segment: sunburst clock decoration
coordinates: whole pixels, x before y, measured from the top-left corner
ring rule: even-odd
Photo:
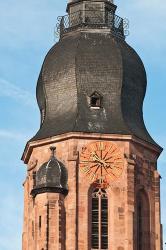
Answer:
[[[113,182],[119,178],[122,174],[124,166],[124,159],[122,154],[120,150],[116,144],[108,141],[98,141],[89,144],[83,148],[80,157],[79,165],[81,170],[84,174],[85,176],[89,178],[89,180],[97,186],[101,188],[108,188],[111,184]]]

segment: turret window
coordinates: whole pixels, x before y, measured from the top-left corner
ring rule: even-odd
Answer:
[[[91,248],[94,249],[108,249],[108,201],[106,191],[102,189],[95,189],[93,193],[92,194],[92,205],[91,224]]]
[[[94,92],[90,97],[90,107],[96,109],[102,108],[101,107],[101,98],[100,94],[99,94],[96,92]]]

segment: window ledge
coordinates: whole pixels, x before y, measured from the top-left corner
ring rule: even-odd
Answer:
[[[91,109],[98,110],[102,108],[100,107],[96,107],[90,106]],[[93,249],[92,248],[92,250],[93,250]]]

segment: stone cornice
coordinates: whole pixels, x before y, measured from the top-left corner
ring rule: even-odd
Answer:
[[[131,135],[108,134],[101,134],[77,132],[72,132],[68,133],[52,137],[44,139],[31,142],[28,142],[25,148],[21,159],[23,160],[25,164],[27,164],[31,155],[33,148],[40,147],[49,144],[67,140],[72,139],[84,139],[103,140],[122,141],[124,141],[133,142],[142,146],[152,151],[157,153],[158,157],[159,156],[163,149],[159,146],[154,145],[140,139],[135,136]]]
[[[55,187],[41,187],[39,188],[37,187],[33,189],[32,188],[31,195],[34,197],[39,194],[48,193],[57,193],[61,194],[66,195],[68,194],[68,190],[66,189]]]

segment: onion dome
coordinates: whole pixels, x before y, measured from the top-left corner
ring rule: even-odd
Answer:
[[[65,195],[67,194],[68,190],[67,186],[68,176],[67,170],[63,164],[59,161],[56,158],[54,153],[56,148],[52,147],[50,148],[52,152],[52,153],[51,157],[49,161],[44,163],[39,169],[36,174],[36,182],[34,188],[31,193],[34,196],[41,193],[51,192],[52,193],[61,193]]]
[[[147,83],[147,79],[144,66],[138,54],[125,42],[124,20],[115,14],[116,7],[113,2],[108,0],[92,1],[75,0],[69,2],[67,10],[69,14],[59,18],[58,32],[60,33],[60,41],[54,45],[48,53],[45,59],[42,67],[37,85],[37,99],[41,114],[41,126],[38,132],[31,140],[34,141],[70,132],[98,133],[107,134],[133,135],[140,139],[155,145],[157,145],[148,132],[145,126],[143,116],[143,103],[146,91]]]

